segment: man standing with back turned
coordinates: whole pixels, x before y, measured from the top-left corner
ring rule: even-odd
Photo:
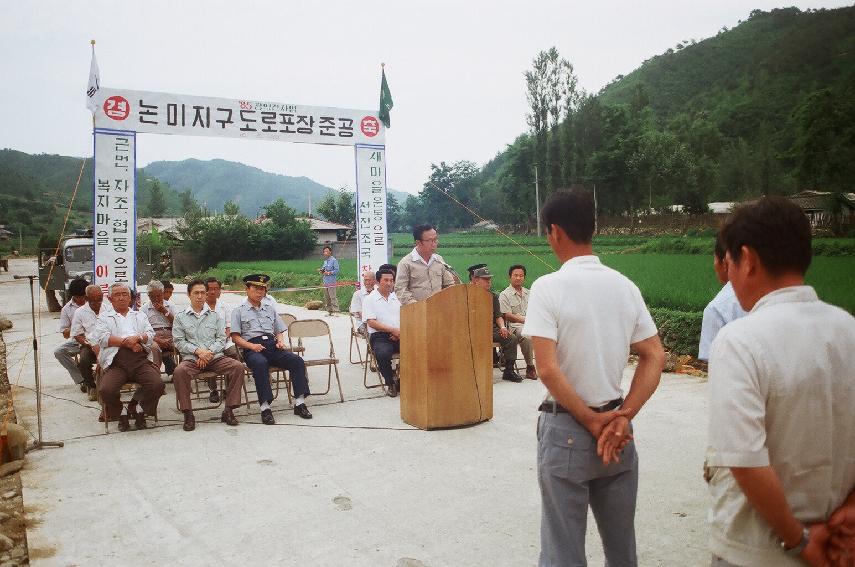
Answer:
[[[735,211],[722,230],[729,276],[739,302],[749,315],[725,325],[713,342],[709,365],[710,414],[707,462],[712,472],[709,485],[712,496],[711,541],[713,566],[780,567],[803,565],[852,565],[855,540],[855,375],[850,360],[855,339],[855,319],[846,311],[820,301],[812,287],[803,284],[812,256],[810,224],[801,208],[785,198],[767,197]]]
[[[638,459],[632,438],[630,421],[657,388],[664,363],[664,353],[655,326],[637,287],[623,275],[601,264],[592,251],[594,208],[590,194],[582,190],[561,191],[554,193],[541,210],[549,245],[562,264],[560,270],[537,279],[532,286],[523,334],[532,337],[540,378],[550,394],[541,405],[538,426],[538,472],[542,503],[540,566],[586,566],[585,541],[588,505],[594,514],[609,567],[637,566],[634,524],[638,477]],[[631,347],[640,357],[625,401],[620,385]]]

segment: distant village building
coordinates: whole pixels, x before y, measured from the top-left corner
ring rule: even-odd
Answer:
[[[322,243],[343,241],[347,240],[352,229],[352,227],[324,220],[313,218],[298,217],[298,220],[304,220],[310,222],[310,229],[317,234],[317,243]]]
[[[0,240],[10,240],[13,235],[13,234],[14,233],[7,229],[6,225],[0,225]]]
[[[813,190],[806,190],[787,197],[791,201],[800,206],[809,219],[812,227],[821,227],[829,225],[833,221],[834,207],[832,200],[833,193]],[[840,210],[840,221],[845,224],[855,218],[855,193],[844,193],[839,204]]]
[[[712,202],[707,205],[710,211],[714,214],[729,214],[732,210],[736,204],[735,202]]]
[[[152,217],[140,217],[137,221],[137,230],[138,234],[145,234],[150,233],[156,229],[159,233],[167,235],[177,240],[181,239],[178,229],[178,225],[182,218]]]

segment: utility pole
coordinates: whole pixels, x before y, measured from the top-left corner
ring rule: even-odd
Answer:
[[[536,204],[536,215],[537,233],[538,239],[541,235],[541,223],[540,218],[539,195],[538,170],[536,163],[535,165],[535,182]]]
[[[593,196],[595,212],[595,221],[594,234],[598,234],[598,207],[596,191],[596,184],[593,180]]]
[[[22,239],[23,237],[23,224],[19,224],[19,254],[23,256],[24,255]]]

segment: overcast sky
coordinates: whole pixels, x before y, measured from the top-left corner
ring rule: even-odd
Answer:
[[[594,93],[619,74],[627,74],[646,60],[685,39],[711,37],[723,26],[733,27],[752,10],[794,5],[801,8],[840,7],[851,2],[746,0],[640,1],[418,1],[188,1],[3,1],[0,11],[0,146],[28,152],[91,156],[91,116],[83,101],[90,61],[89,39],[95,39],[102,86],[300,104],[377,110],[381,61],[386,63],[387,77],[395,104],[387,137],[388,184],[391,188],[417,193],[427,178],[431,163],[467,159],[483,165],[527,129],[524,73],[538,51],[554,46],[573,64],[581,87]],[[138,167],[157,160],[226,159],[293,176],[306,176],[331,187],[354,186],[353,149],[274,142],[142,134],[138,138]]]

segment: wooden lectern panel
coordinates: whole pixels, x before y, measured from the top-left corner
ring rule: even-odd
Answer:
[[[401,314],[400,395],[402,420],[423,430],[479,423],[492,418],[492,297],[487,291],[470,285],[458,285],[447,288],[425,300],[402,307]]]

